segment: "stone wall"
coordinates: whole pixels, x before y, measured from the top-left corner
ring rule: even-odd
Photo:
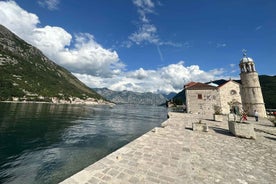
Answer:
[[[189,113],[207,115],[211,115],[211,118],[214,112],[214,105],[218,105],[218,103],[220,100],[219,95],[217,90],[210,89],[212,90],[186,90],[186,98],[187,112]],[[202,97],[202,99],[199,99],[199,95],[203,96]]]
[[[252,72],[250,73],[241,73],[241,80],[243,85],[242,88],[242,94],[241,92],[242,97],[242,101],[244,110],[246,110],[250,116],[254,116],[254,110],[257,110],[259,114],[260,117],[266,117],[266,113],[265,108],[263,97],[261,89],[257,72]]]

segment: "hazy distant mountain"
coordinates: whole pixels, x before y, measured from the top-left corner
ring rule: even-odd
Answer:
[[[57,100],[63,99],[64,100],[80,99],[84,100],[88,99],[97,101],[97,99],[104,99],[94,91],[90,89],[64,68],[56,64],[50,60],[39,50],[18,37],[0,24],[0,101],[16,99],[18,100],[37,101],[50,101],[54,98]]]
[[[165,104],[166,100],[167,100],[164,96],[160,94],[156,94],[149,92],[145,93],[141,93],[128,91],[113,91],[106,88],[95,88],[94,90],[101,95],[106,98],[106,99],[116,103],[120,103],[139,104],[158,105]]]

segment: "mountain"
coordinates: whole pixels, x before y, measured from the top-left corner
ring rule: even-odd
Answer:
[[[173,103],[177,105],[187,104],[186,103],[186,97],[185,92],[183,89],[182,91],[176,94],[172,99]]]
[[[165,98],[170,99],[171,99],[178,93],[174,92],[170,92],[169,94],[162,94]]]
[[[156,105],[166,104],[165,103],[167,99],[164,96],[160,94],[156,94],[149,92],[145,93],[141,93],[128,91],[113,91],[106,88],[95,88],[94,90],[101,95],[106,98],[106,99],[116,103],[120,103],[137,104]]]
[[[64,68],[56,64],[45,56],[41,51],[21,39],[6,28],[0,24],[0,97],[0,101],[14,100],[23,101],[39,101],[60,102],[60,100],[71,101],[79,101],[88,100],[91,102],[103,101],[103,97],[98,94],[85,85]]]
[[[269,109],[276,109],[276,76],[274,76],[260,75],[259,78],[262,89],[263,96],[266,108]]]

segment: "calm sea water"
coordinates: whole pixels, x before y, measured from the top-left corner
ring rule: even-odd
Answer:
[[[30,104],[0,103],[0,183],[24,183],[28,184],[37,183],[57,183],[63,180],[133,140],[153,128],[160,125],[166,118],[167,110],[165,107],[138,105],[117,105],[113,107],[105,106],[69,105],[39,104]]]

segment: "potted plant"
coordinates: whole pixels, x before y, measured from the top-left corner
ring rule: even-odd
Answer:
[[[199,122],[196,122],[192,123],[192,127],[193,131],[199,131],[208,132],[208,124],[206,122],[202,122],[202,120],[199,120]]]
[[[217,105],[214,105],[214,111],[213,118],[214,116],[214,121],[223,121],[223,116],[221,107]]]

